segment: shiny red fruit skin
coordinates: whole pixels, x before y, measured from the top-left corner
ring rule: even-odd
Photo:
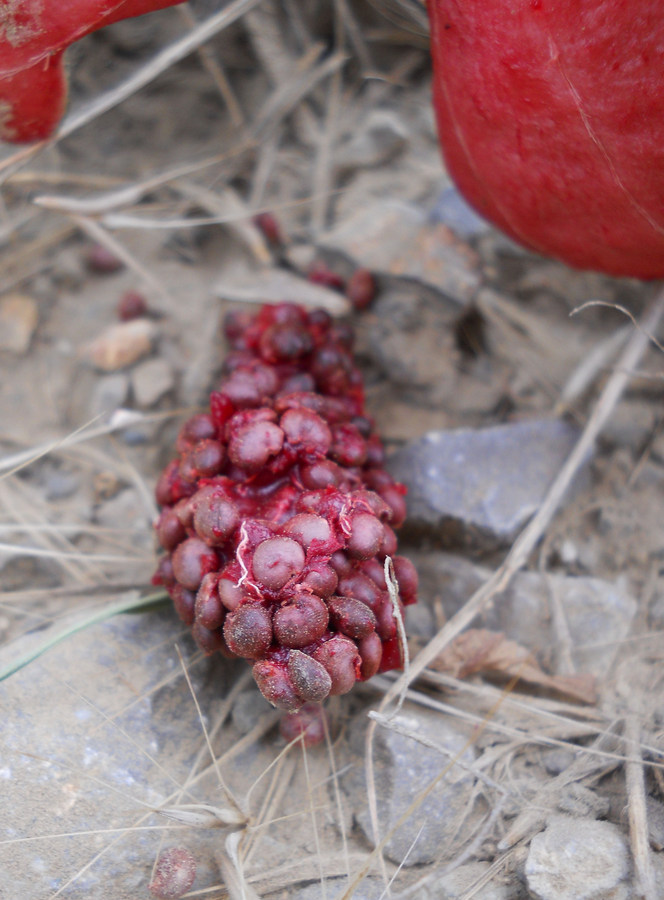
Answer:
[[[433,99],[446,166],[461,192],[480,213],[521,244],[579,268],[593,269],[612,275],[652,279],[664,276],[664,5],[658,0],[469,0],[428,0],[433,64]]]

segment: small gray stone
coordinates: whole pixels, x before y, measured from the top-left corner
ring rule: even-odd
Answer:
[[[172,389],[174,385],[174,376],[171,366],[165,359],[158,357],[147,360],[134,368],[131,377],[131,381],[136,402],[139,407],[146,408],[150,407],[154,404]]]
[[[630,867],[626,841],[621,831],[611,823],[556,815],[550,821],[547,829],[533,838],[525,867],[525,874],[529,890],[536,900],[617,900],[628,895],[626,880]]]
[[[431,221],[440,223],[448,226],[461,238],[468,239],[487,232],[490,228],[489,223],[478,215],[453,185],[444,189],[439,196],[430,214]]]
[[[465,733],[452,725],[441,716],[425,710],[419,710],[395,716],[392,722],[395,726],[427,739],[446,751],[440,752],[390,728],[379,726],[374,737],[374,757],[377,807],[380,839],[393,828],[412,803],[414,799],[449,767],[430,793],[387,843],[385,849],[386,856],[394,862],[408,866],[427,863],[439,857],[444,848],[453,841],[460,815],[466,813],[475,778],[466,767],[474,762],[475,753]],[[363,764],[359,760],[345,779],[344,786],[358,822],[369,840],[373,841]],[[363,715],[350,730],[358,751],[363,749],[363,734],[366,721]],[[461,753],[459,761],[450,767],[450,759]]]
[[[559,420],[535,420],[481,429],[461,429],[428,433],[393,456],[389,464],[392,474],[407,485],[409,492],[409,521],[422,527],[434,528],[451,542],[502,544],[510,542],[542,502],[547,490],[578,437],[576,429]]]
[[[108,415],[125,404],[129,389],[129,379],[126,373],[115,373],[99,377],[93,390],[89,406],[91,416]]]

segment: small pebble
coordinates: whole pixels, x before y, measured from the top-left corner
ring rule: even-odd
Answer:
[[[174,376],[171,366],[165,359],[158,357],[153,359],[149,359],[136,366],[131,375],[131,382],[136,403],[140,408],[148,408],[157,402],[174,387]]]
[[[525,875],[529,891],[535,900],[606,900],[623,895],[615,893],[629,874],[629,858],[625,837],[618,827],[608,822],[574,818],[567,816],[557,816],[552,818],[546,830],[533,838],[525,866]]]
[[[140,318],[110,326],[105,330],[93,341],[83,349],[83,354],[99,370],[109,372],[115,371],[131,365],[150,353],[157,334],[157,328],[154,322],[144,318]]]
[[[33,298],[22,294],[15,293],[4,296],[0,301],[0,349],[20,355],[24,355],[28,350],[34,333],[38,323],[38,306]]]

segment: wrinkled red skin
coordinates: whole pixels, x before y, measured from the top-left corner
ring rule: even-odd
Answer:
[[[396,538],[390,527],[403,520],[403,492],[383,467],[382,447],[364,408],[362,384],[345,344],[348,336],[321,311],[310,312],[286,303],[262,308],[256,316],[232,315],[226,330],[232,349],[226,368],[231,371],[211,397],[211,413],[195,416],[183,424],[176,445],[178,455],[160,476],[155,492],[162,511],[155,528],[165,552],[153,581],[166,587],[202,651],[242,656],[252,663],[257,685],[271,703],[291,713],[309,701],[323,701],[328,694],[347,693],[355,682],[402,665],[392,605],[384,581],[385,547],[396,549]],[[404,603],[416,602],[416,571],[406,559],[395,557],[396,576],[405,582]],[[303,375],[312,380],[314,391],[288,392],[288,386]],[[209,466],[210,448],[216,448],[213,476],[196,470],[196,464]],[[246,447],[241,443],[249,429],[269,427]],[[335,360],[344,378],[339,380],[331,362]],[[347,390],[338,394],[340,380],[346,380]]]
[[[0,140],[20,143],[46,139],[53,134],[64,112],[66,104],[67,87],[63,63],[63,51],[72,43],[92,32],[114,22],[178,4],[184,0],[65,0],[13,0],[1,3],[0,20]]]
[[[651,279],[664,277],[664,14],[659,0],[468,0],[429,0],[434,103],[446,166],[464,196],[484,216],[524,246],[572,265],[613,275]]]

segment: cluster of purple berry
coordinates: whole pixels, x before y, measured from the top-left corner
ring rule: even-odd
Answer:
[[[159,477],[155,495],[162,510],[155,530],[165,551],[153,581],[166,587],[179,614],[204,652],[248,658],[260,690],[271,703],[290,712],[306,703],[349,691],[355,682],[402,665],[395,613],[384,576],[384,557],[392,556],[403,605],[416,602],[417,576],[411,561],[397,555],[395,530],[405,518],[404,490],[384,469],[384,450],[365,411],[362,379],[351,358],[352,332],[320,310],[310,311],[288,303],[262,307],[257,314],[235,313],[226,318],[225,333],[231,347],[220,387],[210,395],[210,411],[185,421],[176,443],[177,456]]]

